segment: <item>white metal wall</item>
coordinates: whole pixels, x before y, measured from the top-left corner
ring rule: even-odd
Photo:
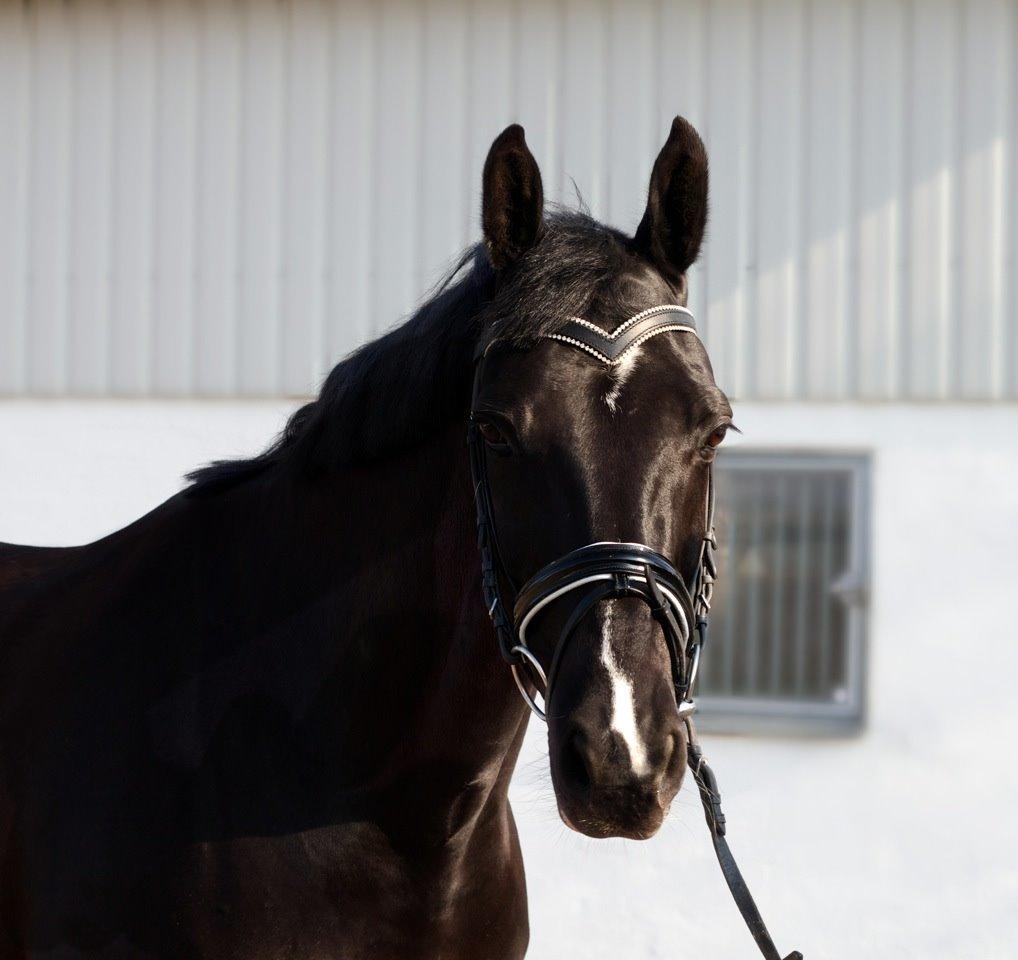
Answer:
[[[490,138],[512,119],[524,122],[552,198],[572,198],[572,177],[596,214],[629,229],[637,223],[652,160],[673,114],[681,111],[705,133],[713,162],[713,215],[707,251],[693,281],[693,305],[701,315],[721,384],[740,398],[1018,398],[1018,159],[1016,155],[1018,11],[1004,0],[637,2],[224,0],[44,0],[23,4],[0,0],[0,394],[202,395],[308,393],[338,356],[407,313],[457,250],[476,237],[480,168]]]

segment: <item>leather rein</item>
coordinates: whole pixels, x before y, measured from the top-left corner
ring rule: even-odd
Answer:
[[[475,503],[484,599],[502,657],[510,667],[518,689],[533,713],[545,721],[560,661],[577,627],[601,600],[632,596],[646,602],[663,631],[669,653],[676,706],[686,728],[688,765],[694,775],[718,862],[733,897],[765,960],[782,960],[729,848],[718,785],[697,741],[691,719],[696,707],[693,696],[701,654],[705,645],[713,585],[717,577],[713,469],[708,467],[705,525],[696,572],[689,585],[669,559],[642,543],[598,542],[577,548],[539,570],[518,591],[503,561],[499,546],[487,473],[485,443],[480,434],[477,403],[487,352],[498,337],[482,340],[475,357],[473,393],[467,439]],[[574,347],[612,368],[647,339],[669,331],[698,334],[692,312],[678,305],[662,305],[645,310],[624,322],[610,334],[586,320],[575,318],[549,337]],[[567,595],[575,604],[560,635],[547,674],[527,643],[527,628],[544,607]],[[516,592],[511,619],[501,595],[502,580]],[[783,960],[803,960],[799,951],[794,951]],[[529,686],[542,695],[544,708],[537,701]]]

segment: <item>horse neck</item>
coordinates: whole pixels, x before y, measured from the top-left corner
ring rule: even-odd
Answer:
[[[275,517],[275,522],[250,524],[252,542],[239,546],[247,556],[282,555],[289,560],[284,584],[265,580],[265,591],[288,596],[287,633],[278,639],[305,665],[293,705],[305,714],[300,730],[309,756],[328,755],[335,773],[334,789],[352,799],[396,793],[401,805],[410,790],[417,799],[418,818],[429,803],[440,820],[451,803],[468,819],[480,806],[503,799],[525,727],[526,713],[499,653],[481,598],[472,495],[463,424],[452,424],[431,441],[386,462],[354,468],[317,480],[283,472],[259,498],[284,505],[279,509],[256,506],[260,518]],[[248,514],[253,505],[238,502],[238,511]]]

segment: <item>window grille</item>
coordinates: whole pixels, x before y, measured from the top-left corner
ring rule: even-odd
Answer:
[[[720,577],[712,610],[710,634],[700,677],[701,726],[743,732],[788,728],[820,732],[851,731],[861,723],[864,705],[863,660],[866,630],[868,549],[868,459],[861,456],[736,451],[721,453],[717,463],[717,528],[720,551]]]

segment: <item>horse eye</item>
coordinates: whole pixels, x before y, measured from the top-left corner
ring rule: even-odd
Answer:
[[[711,448],[716,448],[722,443],[726,436],[729,427],[726,425],[716,428],[710,435],[707,440],[707,446]]]
[[[485,442],[494,447],[506,447],[508,444],[508,440],[498,426],[489,421],[481,421],[478,426],[479,431]]]

